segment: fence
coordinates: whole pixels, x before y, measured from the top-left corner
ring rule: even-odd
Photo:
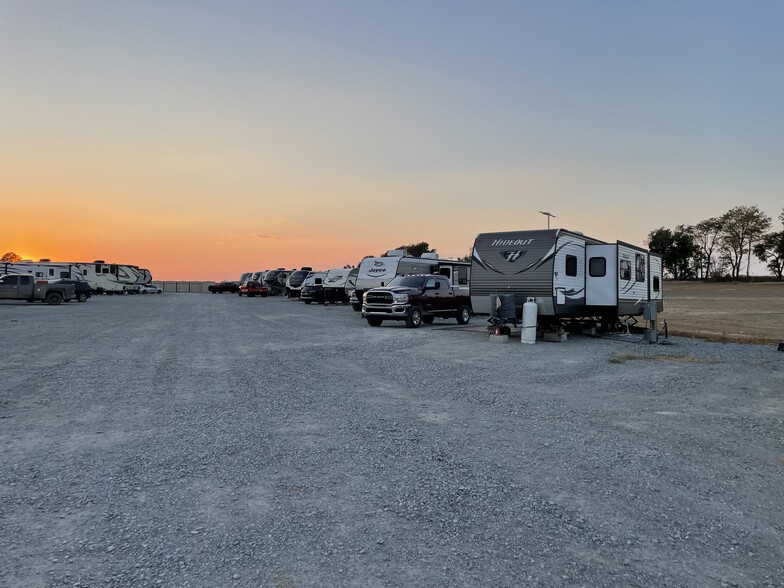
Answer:
[[[210,281],[153,281],[152,284],[163,289],[164,292],[189,293],[208,293],[208,287],[216,282]]]

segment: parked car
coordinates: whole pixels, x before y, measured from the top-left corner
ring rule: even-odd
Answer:
[[[89,284],[89,283],[83,280],[62,279],[55,282],[58,284],[71,284],[74,286],[75,294],[75,299],[79,302],[86,302],[92,295],[92,289]]]
[[[225,292],[233,293],[237,293],[239,290],[239,283],[232,281],[224,281],[211,285],[208,287],[208,291],[214,294],[221,294]]]
[[[145,284],[137,286],[137,293],[140,294],[154,293],[159,294],[163,293],[162,288],[149,284]]]
[[[310,304],[314,302],[321,304],[325,303],[323,284],[323,280],[326,278],[327,272],[312,272],[305,280],[302,285],[300,296],[302,301],[306,304]]]
[[[254,297],[258,295],[262,297],[267,297],[269,294],[269,288],[256,281],[245,281],[239,288],[237,292],[239,296],[245,295],[248,297]]]

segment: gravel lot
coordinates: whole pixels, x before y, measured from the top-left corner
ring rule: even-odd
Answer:
[[[784,578],[784,357],[775,347],[671,339],[672,346],[637,344],[638,336],[613,340],[573,337],[566,343],[490,345],[478,316],[466,328],[443,320],[413,331],[395,323],[372,329],[349,308],[226,295],[166,294],[130,297],[99,297],[58,307],[0,302],[2,377],[0,381],[0,585],[5,586],[601,586],[783,586]]]

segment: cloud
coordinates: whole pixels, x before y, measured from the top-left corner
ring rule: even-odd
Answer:
[[[273,235],[269,235],[256,232],[252,233],[252,234],[255,238],[267,240],[281,240],[285,239],[284,237]]]

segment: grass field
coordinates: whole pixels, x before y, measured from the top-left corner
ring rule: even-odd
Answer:
[[[784,340],[784,282],[746,283],[726,283],[675,282],[669,281],[664,284],[665,301],[663,313],[660,318],[667,321],[670,334],[692,336],[717,341],[730,341],[756,343],[776,343]]]

